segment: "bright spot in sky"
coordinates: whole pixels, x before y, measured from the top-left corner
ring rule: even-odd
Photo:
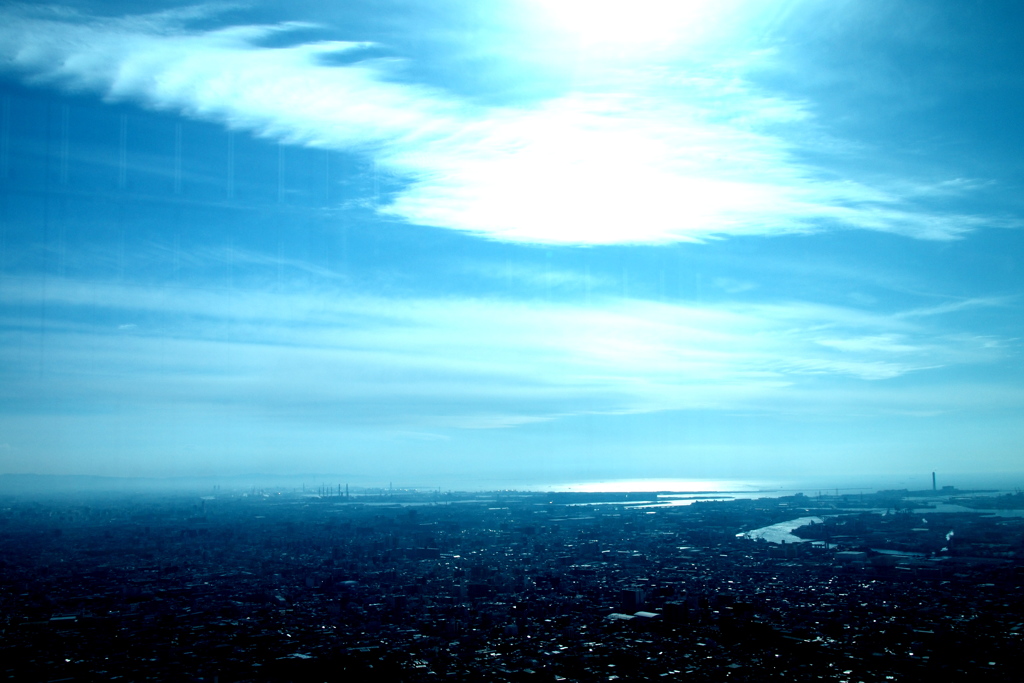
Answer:
[[[539,0],[543,12],[554,25],[575,35],[582,45],[607,46],[651,45],[690,40],[698,36],[709,19],[722,14],[722,9],[730,3],[710,0],[549,0]]]

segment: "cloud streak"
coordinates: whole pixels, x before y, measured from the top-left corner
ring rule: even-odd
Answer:
[[[797,160],[802,141],[816,128],[811,104],[760,92],[744,79],[744,59],[715,63],[635,64],[585,79],[576,89],[545,101],[521,106],[481,106],[429,85],[400,82],[400,62],[364,57],[368,42],[322,41],[267,48],[260,41],[307,25],[290,24],[230,26],[208,31],[189,28],[199,10],[111,19],[90,17],[58,9],[13,6],[0,11],[0,55],[4,70],[36,85],[92,94],[216,123],[291,144],[361,152],[405,183],[379,211],[410,223],[442,227],[501,241],[574,245],[700,241],[728,235],[802,233],[843,227],[898,233],[922,239],[953,239],[993,221],[983,216],[936,213],[886,187],[868,185]],[[324,57],[347,56],[345,65],[330,64]]]
[[[851,309],[789,302],[772,305],[685,305],[606,297],[589,305],[543,304],[463,297],[402,299],[363,296],[340,290],[260,292],[133,286],[103,281],[23,278],[7,277],[0,286],[0,299],[4,300],[1,401],[29,409],[50,410],[55,401],[65,409],[103,411],[223,408],[280,421],[392,426],[413,432],[443,428],[500,428],[587,414],[625,414],[681,410],[772,411],[789,401],[830,402],[835,386],[866,386],[935,369],[1002,360],[1007,350],[992,340],[946,332],[935,316],[875,315]],[[47,321],[18,318],[18,311],[34,310],[46,295]]]

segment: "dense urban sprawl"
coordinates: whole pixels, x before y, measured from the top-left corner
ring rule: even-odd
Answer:
[[[644,494],[383,492],[349,496],[337,486],[311,491],[262,491],[39,498],[11,497],[0,502],[0,666],[9,680],[308,681],[312,680],[491,681],[787,680],[792,681],[1019,680],[1024,650],[1024,519],[990,511],[948,511],[939,496],[913,498],[909,492],[710,501]],[[808,542],[772,543],[747,537],[749,531],[813,515],[819,519],[794,531]]]

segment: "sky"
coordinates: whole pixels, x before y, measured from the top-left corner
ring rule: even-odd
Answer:
[[[902,477],[921,486],[970,474],[1024,481],[1024,232],[1024,52],[1018,40],[1024,9],[1018,2],[967,0],[501,0],[266,1],[198,3],[79,0],[63,4],[7,3],[0,7],[0,472],[145,477],[328,473],[346,481],[457,488],[642,479],[840,483],[864,476]]]

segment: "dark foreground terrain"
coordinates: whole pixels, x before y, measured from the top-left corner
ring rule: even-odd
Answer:
[[[1024,662],[1024,521],[987,512],[921,510],[930,501],[907,502],[905,491],[853,498],[785,498],[694,503],[686,506],[645,507],[657,494],[403,494],[352,497],[322,488],[318,493],[253,491],[233,494],[7,498],[0,501],[0,671],[10,680],[310,681],[323,680],[485,681],[812,680],[849,681],[963,680],[1020,681]],[[775,544],[744,538],[746,531],[812,514],[825,519],[795,532],[820,543]]]

